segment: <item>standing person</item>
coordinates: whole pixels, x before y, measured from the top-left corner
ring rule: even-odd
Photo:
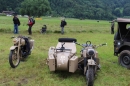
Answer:
[[[111,34],[114,34],[114,19],[111,23]]]
[[[28,27],[29,25],[28,31],[29,35],[32,35],[32,27],[34,23],[33,24],[33,20],[29,15],[28,18]]]
[[[61,28],[61,34],[64,34],[64,26],[68,24],[66,22],[64,18],[63,20],[62,18],[60,26]]]
[[[13,18],[14,28],[14,34],[18,34],[18,26],[20,26],[20,22],[16,14],[15,13]]]

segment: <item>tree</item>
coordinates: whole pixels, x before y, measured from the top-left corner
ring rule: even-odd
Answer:
[[[39,17],[45,15],[46,13],[51,11],[50,5],[48,1],[49,0],[25,0],[21,3],[21,7],[20,12],[22,15],[26,14],[27,15],[38,16]]]
[[[54,17],[62,16],[66,17],[77,18],[82,19],[80,18],[97,19],[104,19],[111,20],[113,18],[126,16],[130,16],[129,9],[130,11],[130,0],[0,0],[0,12],[5,11],[13,11],[19,14],[24,15],[26,14],[27,15],[39,16],[50,15],[50,9],[51,11],[51,16],[56,16]]]
[[[121,17],[122,16],[121,9],[120,8],[116,8],[113,13],[115,15],[118,17]]]
[[[129,13],[130,9],[130,2],[126,4],[125,4],[123,12],[124,17],[125,16],[130,16],[130,11]]]

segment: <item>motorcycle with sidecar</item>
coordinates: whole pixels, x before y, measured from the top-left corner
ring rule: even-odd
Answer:
[[[94,81],[94,77],[96,73],[97,70],[100,69],[99,62],[98,53],[95,49],[99,47],[100,46],[107,45],[105,44],[101,44],[97,46],[96,45],[92,45],[91,42],[92,41],[87,41],[86,44],[82,44],[82,45],[76,42],[78,41],[74,38],[59,38],[58,43],[56,47],[50,47],[48,52],[47,65],[49,66],[49,70],[52,71],[56,71],[60,70],[61,71],[65,71],[72,72],[72,73],[76,72],[77,69],[79,69],[83,71],[85,76],[86,76],[87,82],[87,86],[93,86]],[[81,46],[84,48],[82,49],[81,50],[81,57],[76,56],[76,44]]]
[[[33,50],[34,43],[34,39],[33,41],[30,37],[21,36],[17,36],[19,37],[10,37],[13,38],[13,46],[10,47],[9,61],[10,65],[12,68],[16,68],[19,64],[21,60],[23,60],[29,56],[27,55],[30,55],[32,50]]]

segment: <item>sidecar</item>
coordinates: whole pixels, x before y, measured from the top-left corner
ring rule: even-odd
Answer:
[[[74,73],[78,68],[78,57],[76,55],[76,45],[75,43],[77,40],[73,38],[59,38],[58,41],[58,43],[56,47],[50,47],[49,50],[48,54],[47,63],[49,67],[50,71],[54,71],[58,70],[62,71],[66,71]]]
[[[97,53],[96,49],[101,46],[106,45],[106,42],[105,44],[95,45],[91,44],[91,41],[86,41],[86,44],[80,44],[76,42],[78,41],[74,38],[59,38],[58,41],[58,43],[56,47],[50,47],[49,49],[47,61],[47,65],[49,66],[50,71],[56,71],[58,70],[63,71],[67,71],[73,73],[78,69],[82,71],[85,76],[86,76],[87,86],[93,86],[94,84],[94,80],[97,70],[101,69],[100,68],[100,61],[98,57],[98,51]],[[81,52],[81,56],[80,57],[76,56],[76,45],[78,45],[82,46],[82,48],[80,52]]]

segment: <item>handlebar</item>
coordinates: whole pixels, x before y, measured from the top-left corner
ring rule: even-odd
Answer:
[[[83,47],[84,47],[84,46],[76,42],[74,43],[78,45],[79,45]]]
[[[107,43],[103,43],[105,44],[100,44],[96,46],[96,44],[94,47],[95,49],[102,46],[106,45],[107,47]]]
[[[82,45],[76,42],[74,43],[83,47],[83,48],[88,47],[91,45],[92,47],[96,49],[97,48],[101,46],[107,45],[107,43],[100,44],[96,46],[96,45],[89,44],[88,46],[88,44],[84,45],[82,43]]]

